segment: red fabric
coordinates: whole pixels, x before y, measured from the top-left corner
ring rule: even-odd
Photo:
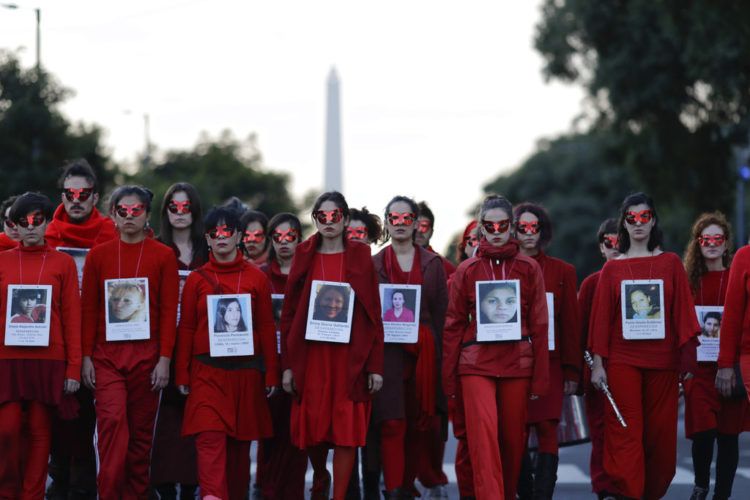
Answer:
[[[473,482],[473,473],[468,446],[466,439],[458,439],[457,443],[455,463],[455,470],[460,497],[475,497]]]
[[[60,246],[78,248],[92,248],[100,244],[117,238],[117,233],[114,223],[111,218],[103,216],[95,207],[89,218],[80,223],[73,223],[64,209],[64,205],[60,204],[55,211],[52,220],[47,227],[45,237],[47,244],[53,248]]]
[[[750,271],[750,246],[746,246],[739,249],[735,255],[729,272],[724,313],[722,319],[720,338],[720,351],[718,361],[718,368],[731,368],[738,362],[741,354],[750,354],[750,335],[743,333],[750,329]],[[743,377],[750,375],[743,371]]]
[[[609,387],[628,426],[624,428],[619,424],[610,405],[606,406],[605,423],[604,466],[614,485],[614,493],[634,498],[661,499],[665,494],[676,472],[676,454],[678,399],[678,374],[676,370],[651,370],[610,362],[607,369]]]
[[[499,378],[471,375],[462,375],[460,380],[465,397],[467,438],[473,471],[474,491],[478,499],[515,499],[522,458],[526,445],[526,404],[517,404],[530,396],[530,382],[528,378]]]
[[[8,402],[35,401],[50,406],[59,406],[64,398],[63,392],[66,368],[64,361],[42,360],[0,360],[0,404]]]
[[[562,412],[563,399],[564,395],[563,374],[563,369],[559,358],[555,359],[551,359],[549,365],[549,380],[550,382],[547,394],[535,400],[529,400],[528,422],[533,425],[543,422],[550,421],[559,422]],[[539,434],[539,428],[536,433]]]
[[[144,498],[148,497],[150,456],[154,428],[159,401],[159,392],[152,391],[150,377],[159,356],[159,347],[155,341],[140,342],[114,342],[97,344],[93,356],[96,381],[95,398],[97,423],[95,440],[98,452],[99,471],[97,481],[99,498]]]
[[[544,453],[557,455],[559,450],[557,431],[559,421],[555,420],[545,420],[535,424],[538,442],[538,453]]]
[[[305,479],[308,458],[306,453],[292,445],[290,433],[291,396],[286,393],[278,393],[269,399],[269,405],[271,413],[274,431],[273,437],[262,441],[262,456],[258,460],[258,468],[256,474],[256,480],[262,476],[262,484],[261,491],[264,498],[270,498],[282,500],[296,500],[304,497]]]
[[[587,420],[588,422],[592,448],[590,458],[590,474],[593,493],[610,492],[614,491],[614,486],[610,477],[605,473],[603,460],[604,446],[605,422],[605,407],[608,403],[605,396],[599,391],[595,390],[586,393],[585,399]]]
[[[9,498],[25,500],[37,500],[43,498],[47,477],[47,467],[51,437],[51,411],[44,403],[28,402],[28,408],[24,419],[22,403],[16,402],[0,404],[0,471],[0,498]]]
[[[18,347],[6,346],[4,340],[5,335],[4,322],[1,327],[3,340],[0,344],[0,359],[35,359],[58,360],[66,362],[66,378],[80,381],[81,359],[81,306],[79,296],[77,270],[72,257],[52,249],[45,245],[30,247],[21,246],[0,254],[0,316],[5,319],[9,300],[7,296],[9,284],[31,284],[52,285],[49,347]]]
[[[183,290],[179,331],[176,353],[175,376],[176,385],[189,385],[190,381],[188,374],[194,356],[210,353],[208,318],[208,313],[206,305],[206,296],[217,293],[216,284],[218,283],[223,294],[246,293],[251,294],[251,300],[253,331],[253,344],[257,356],[262,356],[265,367],[265,387],[279,386],[279,364],[276,346],[276,329],[273,316],[270,282],[264,273],[255,266],[246,262],[238,252],[237,258],[231,263],[218,263],[211,254],[209,262],[188,276]],[[249,359],[252,357],[232,357],[233,360]]]
[[[352,447],[344,447],[338,446],[334,448],[333,465],[333,500],[344,500],[346,496],[346,492],[348,487],[356,457],[356,448]]]
[[[272,287],[273,294],[284,294],[286,285],[288,279],[288,275],[283,273],[278,262],[275,259],[264,264],[259,268],[269,277]]]
[[[401,486],[403,479],[403,475],[405,464],[404,446],[406,431],[406,421],[403,419],[395,419],[391,420],[384,420],[381,424],[380,434],[381,438],[381,452],[385,489],[389,491]]]
[[[426,250],[435,254],[439,256],[443,265],[444,271],[445,271],[446,279],[450,277],[456,270],[456,266],[446,258],[435,251],[432,247],[428,245]]]
[[[625,259],[617,259],[607,262],[602,270],[596,292],[590,323],[591,346],[594,353],[609,359],[610,363],[625,364],[636,367],[663,370],[677,370],[680,366],[680,348],[700,333],[686,273],[678,256],[667,252],[655,256]],[[662,311],[665,316],[665,339],[631,341],[623,339],[621,316],[621,281],[634,279],[662,279],[664,283],[664,301]]]
[[[744,354],[740,356],[740,367],[746,391],[750,399],[750,355],[744,355]],[[738,380],[737,383],[741,383]]]
[[[581,322],[581,344],[583,349],[587,350],[591,350],[591,338],[589,334],[591,315],[596,288],[598,284],[601,271],[597,271],[584,279],[579,289],[578,296],[579,309]],[[581,382],[583,385],[582,389],[585,394],[591,393],[594,389],[590,382],[591,371],[587,366],[583,368]]]
[[[351,339],[342,353],[346,359],[345,371],[342,375],[348,397],[355,401],[368,401],[372,398],[367,387],[367,373],[383,374],[383,332],[380,310],[379,292],[369,246],[362,243],[344,240],[344,281],[350,284],[355,293]],[[313,356],[307,351],[315,344],[304,339],[307,320],[307,306],[309,302],[314,267],[320,235],[316,233],[297,247],[288,280],[281,322],[281,332],[282,368],[292,370],[298,391],[303,395],[305,387],[306,365]],[[336,281],[341,278],[337,270]]]
[[[203,431],[196,436],[196,447],[198,451],[198,460],[199,482],[202,497],[214,496],[222,500],[245,500],[249,485],[250,458],[249,460],[250,442],[236,440],[221,432],[211,431]]]
[[[514,241],[496,250],[487,247],[487,243],[484,239],[480,245],[479,255],[461,263],[451,280],[449,303],[443,335],[443,351],[442,372],[444,392],[449,396],[456,395],[457,376],[468,374],[505,377],[524,377],[532,379],[532,394],[543,395],[547,391],[549,371],[547,324],[547,311],[543,277],[539,265],[532,259],[518,253],[518,244]],[[475,344],[462,348],[462,344],[476,340],[476,299],[475,282],[485,280],[502,279],[505,268],[505,279],[519,279],[521,283],[521,320],[522,336],[531,338],[531,342],[524,340],[516,342],[502,342]]]
[[[4,251],[7,250],[12,249],[18,246],[18,242],[10,238],[4,233],[0,231],[0,251]]]
[[[105,343],[105,305],[104,281],[108,279],[129,278],[148,278],[151,339],[146,341],[130,341],[135,343],[159,340],[159,356],[172,358],[176,334],[176,318],[179,289],[176,257],[172,249],[152,239],[146,238],[141,242],[133,244],[125,243],[118,239],[98,245],[89,252],[84,269],[82,287],[82,305],[83,321],[82,332],[83,356],[91,356],[95,345]]]
[[[423,428],[417,428],[417,441],[419,444],[418,453],[417,476],[421,484],[427,488],[448,484],[448,479],[442,468],[444,459],[445,445],[445,441],[443,427],[443,415],[434,415],[428,418],[427,425]]]

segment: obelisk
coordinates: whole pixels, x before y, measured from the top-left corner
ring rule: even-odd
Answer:
[[[325,159],[324,191],[342,191],[343,186],[342,175],[341,127],[340,122],[340,85],[338,75],[334,66],[329,73],[327,81],[326,136]]]

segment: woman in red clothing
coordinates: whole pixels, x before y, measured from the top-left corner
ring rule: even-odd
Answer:
[[[448,312],[443,337],[443,388],[449,398],[455,397],[460,383],[464,401],[467,439],[472,464],[475,496],[479,499],[514,498],[526,441],[527,405],[518,403],[546,394],[549,372],[548,362],[547,311],[542,271],[536,261],[519,253],[519,243],[510,237],[512,205],[505,197],[490,195],[483,201],[478,216],[481,238],[477,255],[461,263],[451,279]],[[478,338],[476,286],[478,281],[516,280],[521,299],[519,303],[520,322],[518,337],[512,340],[490,341]]]
[[[685,411],[685,435],[692,440],[692,455],[695,478],[695,485],[692,498],[696,500],[705,499],[708,494],[711,466],[715,441],[717,445],[716,475],[714,499],[726,499],[730,497],[739,457],[738,436],[750,414],[747,400],[743,398],[723,398],[715,388],[719,340],[707,326],[715,324],[717,331],[721,324],[721,310],[701,310],[698,315],[703,317],[705,346],[705,356],[698,356],[699,363],[693,377],[684,382],[686,406]],[[729,279],[729,268],[732,256],[732,236],[729,224],[721,212],[701,214],[694,224],[684,259],[696,306],[723,306]]]
[[[268,437],[272,434],[272,425],[266,397],[272,395],[279,381],[270,281],[258,268],[244,260],[238,249],[242,232],[236,212],[221,206],[212,210],[205,219],[206,239],[211,252],[209,262],[189,275],[183,291],[176,360],[176,383],[183,394],[188,395],[182,431],[184,436],[194,436],[198,455],[198,472],[201,494],[205,499],[243,500],[247,494],[249,482],[249,450],[251,441]],[[231,339],[223,339],[211,328],[214,323],[210,315],[223,295],[231,295],[240,306],[238,320],[246,325],[252,325],[252,332],[245,335],[223,335]],[[250,354],[233,355],[243,349]],[[248,298],[249,294],[250,312],[245,308]],[[236,342],[235,346],[225,346],[230,341]]]
[[[242,216],[240,222],[243,231],[243,235],[241,241],[243,251],[247,260],[256,265],[261,265],[265,263],[268,257],[267,252],[269,245],[269,241],[267,237],[268,219],[266,215],[259,211],[255,210],[246,210]]]
[[[107,499],[125,496],[146,497],[150,486],[149,469],[153,432],[161,390],[167,385],[175,339],[178,290],[177,262],[173,250],[146,235],[146,227],[153,194],[140,186],[122,186],[113,193],[110,200],[110,212],[119,231],[119,239],[97,245],[89,252],[84,269],[82,292],[83,382],[94,391],[97,423],[96,432],[99,466],[97,481],[99,498]],[[147,321],[117,323],[108,314],[108,293],[119,284],[134,285],[148,294]]]
[[[52,310],[46,310],[43,318],[37,318],[33,326],[42,328],[31,330],[32,325],[3,324],[0,351],[0,464],[0,498],[40,499],[44,497],[51,437],[51,417],[63,400],[63,393],[72,394],[79,389],[81,355],[80,344],[81,313],[76,266],[72,258],[47,246],[44,236],[46,228],[52,217],[53,207],[50,199],[37,193],[26,193],[16,198],[8,216],[18,229],[21,245],[3,253],[0,262],[0,317],[6,318],[6,310],[20,300],[21,292],[34,292],[38,307],[49,301]],[[18,288],[21,284],[36,288]]]
[[[306,453],[292,445],[290,435],[291,396],[285,392],[280,391],[268,400],[274,427],[273,437],[263,440],[258,455],[258,471],[255,477],[262,477],[261,492],[263,497],[284,500],[294,500],[304,497],[304,488],[307,459]],[[287,280],[296,248],[301,240],[302,228],[299,219],[291,213],[276,214],[269,222],[268,229],[271,242],[268,259],[261,268],[271,280],[273,297],[274,313],[276,321],[276,335],[280,336],[279,323],[283,298]]]
[[[420,285],[421,303],[413,305],[420,311],[417,343],[386,343],[384,351],[384,386],[374,400],[373,419],[380,428],[382,462],[387,498],[399,499],[412,496],[417,463],[429,452],[429,443],[424,442],[424,431],[429,425],[431,417],[446,410],[438,378],[442,332],[447,304],[446,279],[441,257],[414,244],[418,207],[415,200],[399,195],[390,201],[385,210],[386,232],[392,243],[374,257],[374,264],[380,283],[391,284]],[[392,303],[403,302],[406,292],[399,288],[394,288]],[[384,314],[384,321],[389,321],[390,306]],[[391,321],[406,321],[405,316]],[[415,321],[412,313],[410,321]]]
[[[616,494],[630,498],[654,499],[663,497],[675,473],[679,374],[695,371],[695,337],[700,333],[687,276],[677,255],[660,251],[661,232],[658,226],[658,217],[652,200],[642,192],[627,196],[622,205],[618,225],[618,240],[621,257],[606,263],[601,273],[594,300],[590,325],[591,346],[595,358],[590,382],[597,387],[607,382],[628,427],[622,427],[611,407],[607,407],[605,421],[604,465],[606,473],[611,477]],[[649,288],[660,298],[661,319],[637,319],[626,298],[634,287]],[[605,358],[607,362],[606,371],[603,364]]]
[[[12,206],[17,197],[12,195],[0,204],[0,221],[2,221],[3,227],[0,233],[0,251],[6,250],[14,248],[18,245],[19,235],[18,228],[14,222],[9,219],[9,213]]]
[[[552,240],[552,224],[548,213],[542,206],[532,203],[523,203],[515,207],[514,214],[516,231],[521,253],[536,260],[543,272],[548,306],[552,308],[551,315],[554,325],[549,334],[550,383],[549,390],[545,396],[529,403],[528,423],[535,429],[538,440],[538,452],[533,484],[534,498],[552,499],[557,476],[558,456],[557,429],[562,411],[563,397],[575,394],[582,369],[583,357],[580,335],[580,322],[576,291],[577,280],[575,268],[562,260],[548,256],[543,250]]]
[[[611,496],[611,481],[604,470],[603,463],[604,428],[604,416],[606,403],[606,397],[600,392],[594,389],[590,381],[590,370],[584,370],[583,382],[584,388],[587,420],[591,439],[590,474],[593,492],[601,499]],[[581,320],[581,345],[588,346],[589,340],[589,327],[594,295],[601,271],[597,271],[584,279],[580,287],[578,295],[578,301]],[[618,232],[617,219],[609,218],[601,224],[597,233],[597,239],[601,255],[607,262],[616,258],[620,255],[618,248]]]
[[[346,238],[351,241],[356,241],[370,245],[376,243],[380,240],[383,231],[382,224],[378,216],[368,211],[366,207],[360,209],[350,209],[350,218],[346,228]]]
[[[345,241],[344,232],[349,212],[345,198],[339,192],[327,192],[319,196],[314,205],[312,215],[318,232],[298,246],[289,275],[281,323],[282,343],[283,388],[294,396],[291,417],[292,442],[298,447],[307,450],[314,469],[313,499],[328,498],[331,477],[325,467],[329,447],[334,446],[334,499],[340,500],[344,498],[357,447],[365,444],[372,395],[382,387],[383,353],[383,335],[377,282],[368,245]],[[348,343],[307,340],[305,336],[311,336],[307,306],[310,302],[313,280],[336,282],[341,289],[350,287],[354,295],[353,312]]]

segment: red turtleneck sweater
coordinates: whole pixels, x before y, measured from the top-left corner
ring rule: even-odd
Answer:
[[[0,251],[8,250],[14,248],[18,246],[18,242],[10,238],[4,233],[0,231]]]
[[[8,304],[7,292],[9,284],[31,284],[52,285],[49,347],[20,347],[0,345],[0,359],[44,359],[66,361],[66,379],[80,380],[81,360],[81,312],[76,265],[70,256],[45,246],[20,247],[0,253],[0,315],[3,341],[5,336],[4,320]]]
[[[72,223],[62,204],[57,207],[52,220],[47,227],[45,238],[49,246],[55,248],[60,246],[78,248],[92,248],[97,245],[117,238],[117,233],[113,221],[108,217],[103,216],[95,207],[87,220],[80,223]]]

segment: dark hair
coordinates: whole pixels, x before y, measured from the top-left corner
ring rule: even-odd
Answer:
[[[203,220],[203,216],[200,198],[198,191],[192,184],[185,182],[178,182],[169,187],[163,197],[160,213],[160,231],[159,240],[169,246],[174,248],[173,231],[173,227],[169,221],[168,210],[168,206],[171,201],[174,194],[178,192],[184,192],[187,196],[190,203],[190,209],[192,217],[192,222],[190,228],[190,240],[192,244],[192,250],[191,261],[198,260],[202,262],[207,261],[207,245],[204,235]]]
[[[434,215],[432,211],[427,204],[426,201],[421,201],[417,204],[418,210],[418,217],[424,217],[430,221],[431,227],[435,228],[434,227],[434,223],[435,219]]]
[[[11,208],[18,196],[14,195],[4,200],[0,204],[0,223],[6,219],[5,214],[8,209]]]
[[[316,296],[314,304],[314,308],[313,319],[321,319],[321,303],[322,299],[329,291],[333,291],[341,295],[343,299],[343,304],[342,309],[339,313],[336,318],[332,319],[323,318],[323,320],[330,321],[346,321],[348,315],[349,303],[351,296],[350,292],[346,287],[339,285],[323,285]]]
[[[363,222],[367,230],[367,237],[370,243],[375,243],[384,237],[384,233],[381,221],[379,217],[371,212],[364,206],[361,210],[354,208],[350,209],[349,217],[350,223],[354,220],[359,220]]]
[[[525,213],[530,213],[537,217],[540,228],[540,237],[537,244],[537,248],[545,248],[550,242],[552,238],[552,224],[548,213],[544,207],[539,204],[530,202],[525,202],[516,206],[514,212],[514,221],[516,225],[521,216]]]
[[[257,222],[261,225],[264,235],[268,235],[268,217],[262,212],[255,210],[247,210],[242,215],[240,221],[240,231],[244,232],[249,224],[253,222]],[[244,254],[250,256],[244,243],[240,242],[240,246]],[[269,245],[269,239],[266,237],[264,241],[263,252],[265,252]]]
[[[41,212],[44,216],[46,221],[51,221],[54,210],[54,206],[48,197],[38,192],[26,192],[16,198],[11,207],[8,219],[17,223],[22,218],[31,213],[37,211]]]
[[[684,264],[690,285],[693,290],[697,290],[700,286],[701,277],[708,271],[698,240],[704,230],[711,225],[716,225],[720,227],[724,233],[726,249],[722,257],[722,264],[725,268],[729,268],[733,255],[733,247],[731,226],[726,217],[722,212],[717,211],[712,213],[704,213],[700,215],[692,226],[690,238],[687,245],[683,259]]]
[[[703,317],[704,324],[706,320],[710,318],[713,318],[720,322],[722,321],[722,316],[720,312],[716,311],[710,311],[706,313],[705,313]]]
[[[239,214],[234,210],[225,206],[221,206],[217,207],[213,207],[206,215],[203,222],[204,230],[208,232],[216,227],[221,223],[225,224],[228,228],[232,228],[236,231],[242,231]]]
[[[121,199],[127,196],[136,196],[143,203],[147,213],[151,213],[151,206],[154,195],[152,191],[145,187],[136,185],[126,185],[117,188],[110,196],[109,207],[109,213],[112,214]]]
[[[227,332],[224,316],[230,304],[236,302],[240,309],[240,322],[238,323],[237,330],[239,332],[247,331],[248,329],[244,321],[242,306],[238,298],[231,297],[229,298],[221,298],[217,300],[217,306],[216,315],[214,323],[214,332]]]
[[[71,177],[83,177],[92,185],[94,192],[98,192],[99,188],[97,177],[93,169],[86,159],[82,158],[79,158],[68,162],[62,167],[63,169],[62,173],[58,179],[57,184],[58,188],[63,188],[65,180]]]
[[[37,289],[15,289],[13,292],[13,300],[11,300],[12,310],[11,314],[16,315],[16,314],[23,315],[24,313],[23,309],[19,301],[32,299],[39,303],[40,301],[44,304],[44,292]],[[33,311],[32,310],[32,315],[36,316]]]
[[[600,244],[604,242],[604,236],[607,234],[618,234],[617,220],[614,218],[609,218],[601,223],[597,232],[597,239]]]
[[[325,192],[318,196],[312,208],[312,213],[316,212],[325,201],[330,201],[334,203],[338,208],[342,209],[344,218],[350,217],[349,207],[344,195],[337,191],[328,191],[330,192]]]
[[[513,207],[510,201],[501,195],[491,194],[484,198],[477,212],[477,221],[480,223],[487,211],[494,209],[502,209],[507,213],[509,217],[513,217]]]
[[[404,299],[404,307],[406,307],[407,290],[403,289],[393,289],[391,292],[391,306],[393,301],[393,297],[397,294],[401,294]]]
[[[465,253],[465,249],[466,245],[470,238],[472,232],[478,231],[478,224],[476,220],[471,220],[467,225],[463,233],[459,238],[456,247],[455,260],[459,263],[464,261],[471,257]],[[478,232],[477,234],[478,238],[479,236]]]
[[[629,195],[624,199],[620,208],[620,214],[618,220],[618,243],[620,253],[626,253],[630,247],[630,238],[625,225],[625,216],[628,208],[636,205],[643,204],[647,205],[652,212],[654,224],[652,226],[647,247],[649,251],[653,251],[657,247],[662,245],[662,232],[658,224],[658,219],[657,212],[652,199],[643,192],[640,192]]]
[[[236,196],[232,196],[222,203],[221,206],[234,210],[238,213],[238,217],[240,217],[249,209],[248,205],[243,202]]]
[[[649,303],[651,306],[651,312],[648,314],[654,314],[661,311],[661,305],[659,302],[659,293],[658,288],[654,285],[632,285],[627,294],[626,309],[635,315],[635,311],[632,306],[632,295],[637,292],[640,292],[648,298]]]
[[[481,303],[488,294],[497,289],[503,289],[512,291],[517,298],[518,291],[515,285],[509,282],[493,282],[491,283],[479,284],[479,297],[476,298],[480,305],[479,310],[480,314],[479,323],[482,324],[492,323],[481,308]],[[517,322],[518,308],[517,305],[516,313],[507,322]]]
[[[300,220],[296,215],[289,213],[280,213],[273,216],[268,223],[267,230],[267,235],[271,236],[274,230],[283,223],[288,223],[290,227],[296,230],[298,234],[298,242],[302,240],[302,229]],[[269,261],[273,261],[276,257],[276,251],[271,243],[269,251]]]

